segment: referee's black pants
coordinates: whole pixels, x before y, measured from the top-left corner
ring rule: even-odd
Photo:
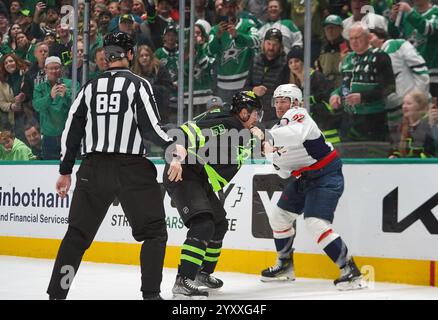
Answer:
[[[74,276],[77,272],[84,252],[89,248],[110,206],[117,197],[130,224],[133,236],[138,241],[143,242],[140,255],[141,273],[141,290],[144,295],[159,293],[161,284],[167,234],[164,209],[160,187],[156,179],[157,172],[155,167],[148,159],[139,156],[100,154],[91,154],[84,159],[76,175],[77,179],[69,214],[69,227],[59,249],[47,292],[50,298],[65,299],[67,295]]]

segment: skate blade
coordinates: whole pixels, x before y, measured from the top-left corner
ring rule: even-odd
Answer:
[[[208,296],[189,296],[182,294],[173,294],[173,300],[207,300]]]
[[[296,278],[292,276],[288,276],[274,277],[266,277],[262,276],[260,279],[261,282],[280,282],[295,281]]]
[[[368,286],[365,280],[361,277],[354,279],[353,280],[349,282],[345,282],[339,283],[336,285],[336,288],[340,291],[346,291],[359,290],[368,288]]]
[[[212,288],[207,286],[203,286],[201,285],[197,287],[203,291],[208,292],[215,292],[220,291],[223,287],[216,288]]]

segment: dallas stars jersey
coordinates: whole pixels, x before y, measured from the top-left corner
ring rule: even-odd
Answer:
[[[234,40],[226,30],[219,39],[217,35],[219,29],[217,25],[213,27],[210,33],[209,44],[209,53],[216,58],[217,66],[217,86],[225,90],[238,90],[243,88],[249,72],[250,64],[255,51],[259,46],[259,37],[254,23],[250,20],[240,18],[236,26],[237,35]]]
[[[227,110],[215,109],[214,110],[203,113],[190,122],[184,124],[180,127],[185,136],[185,146],[188,152],[187,158],[183,162],[184,179],[189,180],[197,179],[201,176],[206,176],[212,186],[214,191],[219,191],[231,181],[246,160],[252,156],[252,151],[256,143],[256,139],[251,135],[249,130],[244,128],[238,118]]]
[[[259,35],[260,39],[264,39],[264,37],[267,31],[272,28],[276,28],[280,30],[282,34],[283,38],[283,44],[286,54],[288,53],[293,46],[303,46],[303,39],[301,31],[298,28],[293,22],[292,20],[288,19],[279,20],[274,22],[266,22],[259,30]]]
[[[341,67],[342,81],[341,87],[337,89],[334,93],[344,98],[351,93],[361,93],[361,103],[354,106],[353,111],[358,114],[370,114],[383,112],[385,109],[385,99],[391,94],[395,93],[395,81],[390,58],[386,53],[379,49],[370,49],[360,56],[356,52],[351,52],[345,57]],[[350,106],[344,104],[348,111]]]
[[[437,55],[438,47],[438,6],[435,5],[422,14],[415,9],[410,13],[404,16],[401,24],[399,30],[404,38],[411,42],[425,60],[430,72],[431,83],[438,83],[438,53]]]
[[[416,88],[424,92],[429,92],[429,73],[424,59],[417,51],[410,42],[402,39],[391,39],[384,43],[381,49],[390,56],[392,64],[393,72],[396,78],[396,87],[397,99],[389,102],[392,104],[387,106],[390,108],[401,106],[403,98],[408,92]]]
[[[177,47],[175,50],[170,50],[164,47],[157,49],[155,53],[156,56],[160,61],[163,66],[166,67],[169,72],[172,82],[177,82],[178,76],[178,59],[179,51]],[[176,92],[172,92],[172,96],[176,96]]]
[[[212,92],[213,81],[211,72],[214,59],[208,56],[206,46],[196,45],[195,48],[196,55],[194,60],[193,75],[193,104],[195,105],[206,104],[209,99],[211,98]],[[189,64],[188,60],[185,64],[185,80],[184,85],[185,97],[188,98],[189,72]],[[189,102],[184,102],[187,104]]]
[[[272,162],[277,173],[280,177],[285,178],[289,177],[292,171],[295,171],[305,167],[311,166],[328,155],[333,149],[332,144],[327,141],[315,122],[309,115],[305,108],[292,108],[285,113],[279,123],[270,130],[268,134],[272,140],[273,146],[279,148],[279,151],[272,154]]]

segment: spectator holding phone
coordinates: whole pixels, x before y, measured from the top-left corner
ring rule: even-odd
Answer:
[[[217,90],[216,94],[221,97],[224,101],[230,103],[234,94],[241,90],[244,86],[255,51],[259,47],[260,43],[258,32],[253,21],[245,18],[237,18],[237,10],[238,8],[236,0],[223,0],[223,5],[220,16],[218,18],[219,23],[213,27],[210,33],[209,48],[209,54],[215,57],[217,62]]]
[[[61,58],[54,56],[49,56],[45,62],[45,70],[47,77],[47,81],[36,86],[33,93],[33,105],[35,109],[40,115],[40,120],[41,132],[43,136],[42,143],[42,158],[45,160],[58,160],[60,156],[61,140],[61,135],[64,128],[68,113],[72,102],[71,96],[72,80],[61,78],[62,70]]]

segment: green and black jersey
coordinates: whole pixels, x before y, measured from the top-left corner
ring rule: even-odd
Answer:
[[[237,173],[244,162],[252,156],[253,150],[256,144],[256,140],[251,134],[249,130],[245,129],[239,119],[227,110],[216,109],[202,114],[197,117],[192,121],[184,124],[179,128],[183,131],[185,138],[185,144],[188,154],[183,166],[183,171],[184,179],[193,180],[206,175],[214,191],[218,191],[228,184]]]

